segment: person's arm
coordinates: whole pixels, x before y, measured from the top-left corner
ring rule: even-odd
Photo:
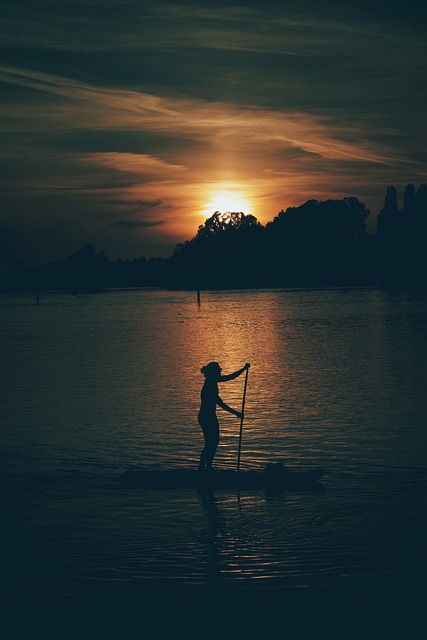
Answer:
[[[249,369],[250,365],[251,364],[247,363],[242,368],[230,374],[226,375],[220,376],[219,380],[220,382],[232,380],[238,377],[245,371]]]
[[[222,400],[218,394],[216,401],[217,404],[223,409],[239,418],[240,418],[244,417],[242,413],[235,410],[230,407],[225,403]]]

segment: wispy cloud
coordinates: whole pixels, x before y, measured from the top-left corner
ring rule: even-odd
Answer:
[[[74,79],[22,68],[5,65],[0,65],[0,81],[17,85],[48,93],[64,96],[68,98],[101,104],[106,107],[134,112],[147,115],[151,113],[173,116],[174,112],[165,100],[148,93],[120,90],[98,87],[91,84]]]
[[[133,91],[125,91],[99,87],[73,79],[2,65],[0,69],[0,80],[58,95],[89,105],[102,106],[102,114],[97,110],[80,112],[78,105],[67,105],[66,111],[74,110],[74,117],[59,122],[59,127],[72,128],[105,128],[142,129],[171,134],[177,131],[191,139],[207,141],[222,149],[241,148],[245,153],[250,147],[255,152],[268,145],[284,147],[296,147],[323,157],[343,160],[356,159],[361,161],[386,163],[396,159],[394,150],[368,141],[361,126],[338,125],[325,116],[321,119],[310,114],[281,111],[217,102],[188,99],[174,99]],[[115,163],[116,168],[136,166],[138,162],[142,165],[160,168],[162,161],[148,156],[139,157],[128,154],[96,154],[88,158],[110,166]],[[182,166],[170,164],[169,168],[182,168]]]
[[[108,152],[104,153],[89,153],[81,157],[81,162],[88,162],[93,164],[107,167],[121,171],[138,174],[139,175],[146,173],[155,173],[155,174],[167,172],[185,171],[186,167],[166,162],[149,154],[142,154],[118,152]]]

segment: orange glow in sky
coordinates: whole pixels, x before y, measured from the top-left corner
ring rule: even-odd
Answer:
[[[376,215],[382,208],[386,186],[394,184],[401,193],[407,183],[425,183],[425,86],[420,81],[426,74],[424,22],[399,6],[371,21],[371,2],[364,13],[345,8],[337,14],[334,3],[285,3],[273,0],[274,12],[262,2],[235,3],[149,2],[109,0],[112,10],[92,15],[99,0],[87,3],[62,3],[56,14],[45,12],[46,0],[34,0],[30,3],[13,3],[13,28],[5,31],[7,59],[0,62],[0,80],[8,98],[0,104],[0,120],[5,141],[0,152],[6,170],[1,177],[2,207],[1,220],[2,260],[40,264],[65,257],[89,242],[104,250],[110,259],[140,256],[168,257],[176,245],[193,238],[202,222],[217,211],[250,213],[264,226],[281,211],[310,201],[356,197],[372,210],[367,229],[376,232]],[[399,14],[412,26],[404,29],[396,18]]]
[[[251,213],[253,209],[253,205],[250,197],[246,194],[241,186],[237,186],[223,185],[219,184],[212,188],[206,195],[206,201],[202,206],[201,215],[205,217],[210,217],[215,211],[226,212],[243,212],[247,214]]]

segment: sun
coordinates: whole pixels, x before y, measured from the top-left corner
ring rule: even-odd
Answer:
[[[200,213],[205,217],[209,217],[218,210],[223,213],[228,212],[238,212],[249,213],[252,208],[249,198],[246,197],[242,194],[230,189],[228,190],[219,190],[209,196]]]

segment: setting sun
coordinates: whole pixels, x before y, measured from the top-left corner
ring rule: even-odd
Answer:
[[[213,193],[212,193],[200,213],[207,218],[217,211],[224,212],[242,212],[247,214],[251,213],[252,206],[249,199],[240,192],[232,189],[218,189]]]

